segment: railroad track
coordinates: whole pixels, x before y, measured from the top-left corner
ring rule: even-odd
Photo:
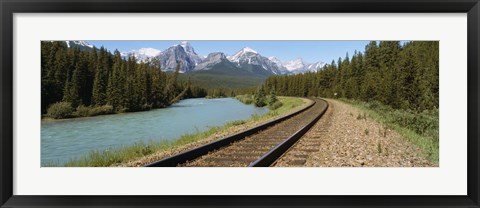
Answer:
[[[234,135],[212,142],[196,148],[146,165],[146,167],[172,167],[176,166],[187,167],[267,167],[271,165],[280,157],[314,125],[322,116],[328,108],[328,103],[321,99],[315,99],[312,104],[303,109],[275,120]]]

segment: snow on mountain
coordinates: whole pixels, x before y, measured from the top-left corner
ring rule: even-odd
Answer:
[[[277,75],[294,74],[309,72],[315,72],[326,64],[322,62],[308,63],[304,62],[302,58],[298,58],[294,60],[286,61],[285,62],[273,56],[268,58],[264,57],[260,53],[253,49],[248,47],[243,48],[231,56],[227,56],[221,52],[216,52],[208,54],[208,56],[201,56],[197,54],[191,44],[187,41],[183,41],[178,44],[174,45],[163,51],[152,48],[143,48],[121,53],[123,57],[133,54],[138,60],[140,62],[147,60],[154,57],[158,57],[163,71],[174,71],[178,63],[181,63],[180,73],[183,73],[192,71],[216,69],[224,67],[239,70],[247,70],[259,74],[273,74]]]
[[[161,52],[162,51],[152,48],[142,48],[140,49],[136,51],[134,51],[138,54],[140,54],[151,57],[154,57],[160,54]]]
[[[237,66],[245,65],[249,65],[258,66],[263,69],[273,74],[282,74],[282,71],[279,65],[265,57],[261,55],[256,51],[248,47],[245,47],[233,55],[232,56],[228,56],[227,59],[237,64]]]
[[[132,55],[136,58],[138,62],[144,62],[154,57],[158,56],[161,52],[160,50],[152,48],[140,48],[142,49],[127,51],[129,52],[121,52],[121,56],[123,57],[127,57],[131,55]]]
[[[187,41],[183,41],[179,44],[185,51],[186,52],[190,54],[194,54],[197,55],[194,50],[190,43]]]
[[[324,65],[325,67],[325,63],[320,61],[315,63],[309,64],[305,67],[305,71],[314,72],[316,72],[320,70],[320,67],[321,69]]]
[[[276,57],[273,56],[268,58],[268,59],[277,65],[278,70],[279,68],[280,74],[289,74],[289,72],[287,68],[286,68],[281,60]]]
[[[305,65],[302,58],[297,58],[297,59],[285,62],[283,65],[287,70],[291,72],[296,71],[303,71],[305,67]]]
[[[302,58],[297,58],[297,59],[284,62],[275,57],[270,57],[269,59],[274,62],[278,65],[284,68],[285,70],[283,74],[296,74],[308,72],[314,72],[319,71],[317,70],[322,67],[326,64],[323,62],[308,63],[304,62]]]
[[[278,65],[283,65],[282,61],[276,57],[272,56],[268,58],[269,60],[277,64]]]
[[[75,47],[75,48],[79,48],[81,50],[89,50],[93,48],[93,45],[92,45],[85,41],[65,41],[65,44],[66,42],[68,48]]]
[[[251,59],[259,54],[258,53],[258,52],[248,47],[245,47],[233,55],[231,56],[226,57],[232,62],[240,63],[241,61],[243,62],[247,61],[245,62],[251,63]]]

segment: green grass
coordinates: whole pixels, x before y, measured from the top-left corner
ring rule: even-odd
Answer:
[[[377,102],[370,102],[368,103],[354,100],[340,99],[343,102],[354,106],[366,112],[371,118],[384,125],[384,136],[386,136],[386,129],[393,129],[409,141],[420,148],[427,159],[438,164],[439,160],[439,114],[438,109],[420,112],[410,111],[412,110],[393,109],[389,106],[383,105]],[[357,116],[357,119],[366,118],[366,114]]]
[[[303,100],[299,98],[287,97],[279,97],[279,99],[283,104],[279,109],[272,110],[265,114],[261,115],[253,114],[250,119],[233,121],[222,126],[211,127],[206,131],[183,135],[178,139],[168,142],[162,142],[136,143],[132,145],[99,151],[92,151],[88,154],[71,160],[65,163],[54,162],[46,164],[45,166],[60,167],[107,167],[116,164],[126,162],[130,160],[154,153],[176,148],[190,143],[204,139],[216,133],[228,132],[231,127],[251,122],[264,121],[270,118],[290,112],[295,108],[303,104]]]

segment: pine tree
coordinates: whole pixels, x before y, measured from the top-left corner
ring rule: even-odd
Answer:
[[[97,62],[98,62],[97,67],[94,78],[93,86],[92,99],[92,103],[98,106],[106,105],[107,101],[107,95],[106,89],[107,91],[108,77],[108,64],[108,56],[106,51],[103,47],[99,50],[99,54]]]
[[[122,95],[124,78],[122,75],[122,65],[123,65],[121,56],[119,51],[115,49],[114,56],[114,60],[112,68],[112,73],[108,81],[107,90],[107,102],[108,104],[113,106],[116,110],[119,110],[123,108],[122,103],[123,100]]]
[[[165,93],[167,100],[168,104],[171,104],[173,99],[177,96],[177,80],[179,75],[179,71],[181,66],[181,62],[178,62],[174,74],[169,77],[168,80],[167,86],[165,89]]]
[[[269,102],[268,100],[268,105],[272,106],[274,103],[278,101],[278,97],[277,99],[275,88],[274,88],[270,91]]]
[[[395,108],[402,108],[420,111],[434,109],[438,109],[438,98],[439,94],[438,81],[438,60],[439,56],[438,49],[438,41],[417,41],[409,42],[400,47],[399,41],[371,41],[365,48],[365,53],[355,52],[351,59],[348,54],[336,62],[332,60],[331,64],[325,65],[317,72],[286,76],[275,76],[267,78],[265,82],[265,88],[269,90],[275,88],[280,95],[295,96],[316,96],[357,99],[365,101],[377,101]]]
[[[266,106],[266,97],[265,92],[263,84],[261,87],[259,87],[255,95],[254,96],[254,103],[256,107],[262,107]]]

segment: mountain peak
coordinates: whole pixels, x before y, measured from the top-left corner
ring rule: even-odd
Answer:
[[[258,54],[258,52],[248,47],[244,47],[242,50],[243,53],[245,53],[249,52]]]
[[[283,66],[283,62],[281,60],[274,56],[272,56],[267,59],[278,65],[279,66]]]
[[[196,54],[193,48],[189,42],[187,41],[181,41],[179,45],[177,46],[181,46],[185,51],[185,52],[189,53]]]
[[[190,43],[187,41],[181,41],[179,45],[185,48],[186,47],[191,47]]]
[[[294,71],[303,70],[305,66],[305,65],[302,58],[297,58],[297,59],[285,62],[284,65],[287,70],[291,72]]]
[[[70,48],[71,46],[71,44],[77,46],[82,46],[84,47],[93,48],[93,45],[92,45],[85,41],[65,41],[68,47]]]
[[[230,61],[239,63],[241,59],[242,60],[248,60],[249,64],[251,59],[251,58],[259,55],[258,52],[248,47],[244,47],[236,53],[234,55],[227,57]]]
[[[137,50],[133,50],[125,52],[121,52],[121,56],[123,57],[127,57],[131,55],[132,55],[136,58],[138,62],[144,62],[150,59],[159,55],[160,55],[161,51],[157,49],[151,48],[141,48]]]

